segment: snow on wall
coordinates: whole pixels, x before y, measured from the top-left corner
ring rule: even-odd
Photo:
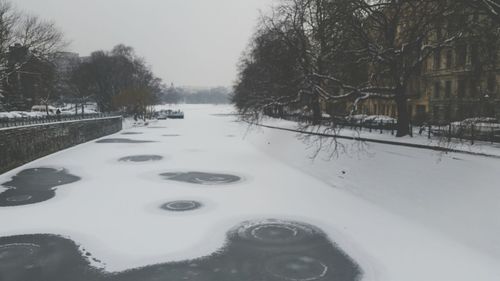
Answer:
[[[68,122],[64,122],[36,125],[20,127],[8,128],[0,130],[0,173],[4,172],[31,161],[69,147],[79,144],[107,135],[118,132],[122,129],[122,118],[107,118],[92,120],[87,120]]]

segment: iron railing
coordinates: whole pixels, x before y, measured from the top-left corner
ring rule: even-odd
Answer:
[[[106,118],[113,117],[119,117],[122,115],[115,113],[88,113],[90,114],[67,115],[49,115],[37,117],[29,117],[7,118],[0,118],[0,128],[7,128],[23,126],[32,125],[52,123],[62,122],[83,120],[92,119]]]
[[[494,143],[500,143],[500,127],[498,124],[480,123],[452,123],[444,125],[432,125],[428,124],[420,125],[416,125],[410,124],[410,132],[411,136],[416,135],[420,135],[425,136],[429,139],[442,139],[450,141],[453,139],[463,141],[469,141],[472,145],[477,141],[482,141]],[[397,125],[396,121],[388,120],[374,121],[350,120],[343,118],[322,118],[321,124],[325,126],[333,126],[340,129],[349,129],[361,131],[375,132],[382,134],[390,134],[395,135],[397,130]],[[312,118],[308,116],[298,115],[287,115],[283,116],[271,116],[278,118],[303,123],[312,123]]]

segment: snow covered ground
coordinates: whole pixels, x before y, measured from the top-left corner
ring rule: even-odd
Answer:
[[[22,170],[39,167],[64,168],[82,180],[58,187],[54,198],[37,204],[0,208],[0,237],[27,234],[56,234],[72,239],[101,261],[105,271],[115,272],[163,262],[178,261],[210,255],[224,246],[227,231],[247,220],[280,219],[308,223],[321,229],[363,269],[363,280],[437,280],[497,280],[500,275],[500,173],[500,160],[463,154],[443,154],[430,151],[378,144],[365,144],[343,141],[351,152],[326,161],[329,152],[323,152],[313,161],[309,156],[315,151],[290,132],[248,127],[234,121],[231,106],[183,106],[187,119],[159,121],[140,127],[129,126],[124,132],[103,139],[129,139],[139,141],[155,141],[146,143],[87,143],[41,159],[0,176],[0,183],[5,182]],[[222,185],[197,185],[167,180],[159,174],[189,171],[210,172],[240,176],[243,181]],[[169,213],[159,207],[174,200],[194,200],[203,203],[203,207],[191,212]],[[164,156],[160,161],[136,163],[119,161],[124,156],[153,155]]]
[[[417,130],[414,129],[414,137],[407,136],[402,138],[395,138],[387,129],[381,134],[378,129],[374,129],[370,132],[366,127],[361,130],[353,130],[349,128],[345,128],[334,133],[338,135],[353,138],[362,138],[402,143],[428,146],[433,147],[438,147],[467,152],[479,154],[486,154],[500,157],[500,144],[482,141],[475,141],[473,146],[469,140],[463,140],[453,139],[450,143],[447,138],[434,136],[429,140],[425,131],[420,135]],[[296,129],[299,127],[296,122],[274,118],[266,118],[261,121],[261,125],[264,125],[288,129]],[[325,128],[323,127],[311,127],[308,131],[322,133]]]

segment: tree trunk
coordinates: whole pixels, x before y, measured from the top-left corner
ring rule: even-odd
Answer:
[[[320,125],[321,123],[321,116],[322,118],[320,102],[318,95],[314,95],[311,102],[312,103],[311,105],[313,113],[312,120],[312,125]]]
[[[406,136],[410,134],[410,117],[409,115],[407,101],[406,96],[402,87],[398,87],[398,89],[396,89],[396,95],[395,99],[398,111],[397,124],[397,137],[402,137]]]

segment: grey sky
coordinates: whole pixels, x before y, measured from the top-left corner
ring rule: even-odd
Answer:
[[[25,11],[39,15],[44,18],[54,20],[65,33],[68,39],[73,41],[68,50],[87,55],[94,50],[109,49],[120,42],[134,47],[139,55],[145,57],[157,75],[169,83],[173,82],[177,85],[204,86],[230,86],[236,77],[236,64],[251,36],[259,14],[258,9],[266,10],[273,0],[67,0],[12,0],[17,7]]]

